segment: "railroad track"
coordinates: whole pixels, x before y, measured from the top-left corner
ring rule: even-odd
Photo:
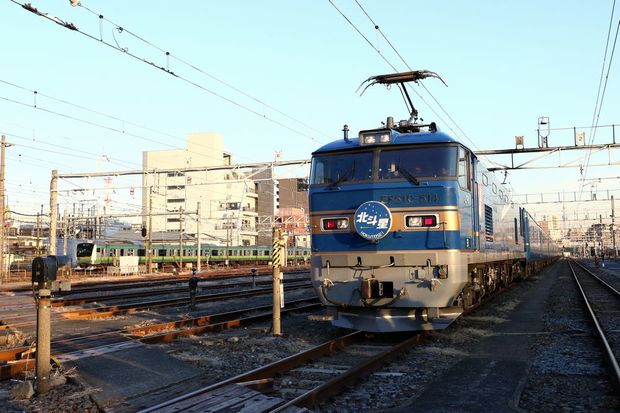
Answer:
[[[95,302],[119,300],[169,294],[187,294],[188,290],[187,286],[161,289],[162,288],[144,290],[146,288],[152,288],[152,285],[148,285],[133,286],[127,288],[139,288],[144,289],[141,291],[131,291],[110,295],[96,294],[92,296],[73,298],[57,298],[52,300],[52,307],[72,306]],[[248,281],[229,283],[203,285],[198,288],[199,291],[229,289],[242,287],[263,286],[271,285],[272,280],[261,280],[254,283]],[[289,284],[299,282],[309,281],[307,277],[302,278],[296,277],[283,280],[284,284]],[[84,292],[80,290],[79,292],[75,292],[72,294],[79,294]],[[187,280],[177,282],[187,283]]]
[[[126,285],[146,286],[160,284],[170,284],[182,282],[186,282],[192,276],[190,272],[179,275],[148,275],[126,279],[122,277],[114,278],[112,282],[110,279],[95,281],[82,277],[68,279],[73,282],[73,291],[65,292],[71,294],[78,290],[81,292],[94,291],[101,291],[101,289],[122,289]],[[198,274],[203,280],[207,281],[237,278],[246,278],[250,277],[250,268],[211,270]],[[30,284],[18,286],[0,286],[0,292],[10,292],[14,293],[23,292],[30,292],[32,289]],[[306,273],[310,270],[306,267],[286,267],[282,270],[285,274]],[[257,268],[257,276],[271,275],[271,267],[263,266]],[[30,282],[30,277],[26,277],[23,282]],[[105,277],[105,273],[100,275]]]
[[[65,319],[97,319],[129,314],[147,310],[159,307],[188,305],[190,300],[187,296],[174,298],[154,300],[144,302],[102,306],[90,308],[84,308],[72,310],[59,311],[52,314],[53,321]],[[226,292],[200,295],[196,295],[196,303],[222,300],[272,294],[272,287],[266,288],[255,288],[251,290]],[[33,325],[36,320],[36,313],[0,319],[0,331],[12,328],[21,328]],[[306,282],[291,282],[284,286],[285,291],[302,288],[310,288],[312,283]],[[186,295],[188,290],[183,290]]]
[[[620,292],[599,277],[584,266],[571,260],[569,264],[574,278],[580,291],[596,333],[600,340],[608,366],[612,380],[620,391],[620,367],[618,361],[620,357]]]
[[[76,310],[70,310],[59,312],[63,317],[71,319],[89,319],[102,318],[127,314],[159,307],[178,305],[187,305],[190,301],[188,297],[181,297],[179,298],[163,299],[140,303],[132,303]],[[272,294],[272,287],[267,288],[258,288],[247,291],[238,291],[201,295],[196,295],[196,303],[255,296],[260,295]],[[303,283],[291,284],[284,287],[284,291],[288,290],[302,288],[311,288],[311,283],[305,282]]]
[[[219,331],[236,327],[271,318],[272,305],[266,305],[222,313],[182,319],[177,321],[162,323],[136,328],[129,328],[55,340],[51,344],[54,362],[63,362],[139,346],[146,344],[153,344],[167,342],[186,336],[203,334],[209,331]],[[34,369],[36,346],[24,346],[0,351],[0,380],[14,378],[20,373]],[[306,311],[316,309],[321,307],[317,298],[289,301],[282,310],[282,314],[295,311]]]
[[[424,333],[403,336],[369,335],[360,331],[354,332],[278,361],[151,407],[143,410],[139,413],[168,413],[177,412],[196,413],[218,409],[233,412],[261,413],[266,412],[301,412],[308,408],[312,408],[322,401],[381,368],[390,360],[409,350],[423,339]]]

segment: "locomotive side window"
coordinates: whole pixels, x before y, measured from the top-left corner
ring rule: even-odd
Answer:
[[[471,190],[471,180],[469,175],[470,171],[470,157],[468,152],[463,147],[459,147],[458,172],[458,180],[460,187],[467,190]]]
[[[312,161],[311,174],[311,183],[317,185],[327,184],[334,185],[345,183],[360,181],[366,181],[372,179],[372,170],[373,152],[354,152],[351,153],[320,156],[314,157]]]
[[[416,178],[423,177],[447,177],[456,175],[456,162],[457,148],[453,146],[428,146],[430,147],[400,148],[396,150],[385,149],[380,152],[378,176],[379,179],[406,179],[408,175]]]

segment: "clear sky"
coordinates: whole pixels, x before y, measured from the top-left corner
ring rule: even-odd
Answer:
[[[2,53],[0,76],[0,130],[14,146],[7,149],[6,175],[8,200],[13,209],[28,212],[49,207],[49,184],[51,169],[67,172],[140,169],[142,151],[183,147],[186,132],[212,131],[224,134],[226,145],[240,163],[270,161],[279,150],[283,159],[306,159],[320,145],[341,137],[342,125],[348,124],[352,132],[377,127],[388,115],[403,120],[408,114],[398,90],[375,86],[360,97],[356,91],[363,79],[395,70],[426,69],[439,73],[449,87],[432,78],[423,82],[433,98],[419,86],[413,87],[430,106],[414,95],[421,116],[475,149],[514,148],[514,135],[525,135],[526,146],[536,146],[537,117],[549,116],[552,128],[592,125],[613,1],[443,1],[431,2],[405,1],[331,0],[373,46],[354,29],[328,0],[275,1],[156,1],[84,0],[81,7],[71,7],[69,0],[33,0],[33,7],[72,24],[95,40],[29,12],[10,0],[0,2]],[[509,179],[517,193],[572,191],[578,188],[579,169],[510,172]],[[617,58],[610,71],[598,125],[620,123],[620,83]],[[572,132],[551,132],[550,145],[572,145]],[[589,177],[619,176],[618,169],[588,169]],[[61,183],[61,188],[100,188],[102,183]],[[117,178],[118,196],[128,195],[127,185],[140,185]],[[394,52],[358,5],[362,6],[403,59]],[[598,130],[595,143],[611,142],[611,133]],[[181,76],[177,78],[138,59],[146,59]],[[612,23],[610,53],[620,13],[617,9]],[[619,188],[620,182],[608,179],[598,187]],[[139,60],[102,43],[99,39],[124,49]],[[101,191],[91,192],[90,197],[101,197]],[[126,201],[140,204],[138,196]],[[566,154],[562,161],[578,156]],[[437,99],[448,115],[432,100]]]

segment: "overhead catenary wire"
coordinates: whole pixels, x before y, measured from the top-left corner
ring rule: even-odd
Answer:
[[[355,0],[356,3],[362,11],[367,17],[373,25],[374,27],[388,44],[394,52],[400,59],[410,71],[414,71],[411,67],[392,43],[383,32],[380,27],[372,18],[358,0]],[[477,150],[479,149],[475,143],[464,131],[435,97],[422,81],[419,81],[420,86],[425,90],[442,111],[463,135],[468,141],[472,143],[473,147]]]
[[[165,54],[167,58],[171,58],[177,61],[210,78],[244,96],[253,100],[262,105],[299,124],[324,136],[329,138],[329,134],[323,132],[304,122],[289,115],[260,99],[246,92],[197,66],[196,65],[169,52],[131,31],[106,18],[101,14],[94,11],[87,7],[81,2],[77,5],[88,11],[99,18],[100,20],[104,20],[117,28],[122,28],[122,31],[129,34],[139,40]]]
[[[300,131],[266,115],[239,102],[214,91],[202,85],[197,82],[180,75],[163,66],[157,64],[129,51],[129,50],[122,48],[117,44],[113,44],[103,39],[78,29],[73,23],[67,22],[62,19],[40,11],[29,3],[21,3],[16,0],[9,0],[16,4],[38,16],[42,17],[70,30],[78,33],[98,43],[103,44],[132,58],[164,72],[201,90],[255,115],[294,133],[318,143],[323,143],[313,136],[307,134]],[[121,31],[126,31],[122,26],[116,26]]]
[[[398,70],[381,52],[361,31],[336,5],[332,0],[328,0],[329,2],[336,10],[366,42],[371,47],[375,50],[386,63],[396,72],[398,72]],[[427,88],[423,84],[421,80],[418,82],[441,109],[449,118],[454,125],[462,132],[464,137],[471,142],[474,148],[477,148],[476,144],[467,136],[453,119]],[[457,138],[459,135],[427,101],[412,87],[413,91],[418,97],[437,117]],[[361,5],[358,1],[355,1],[369,19],[375,28],[375,29],[379,31],[387,42],[401,59],[408,69],[412,70],[411,68],[398,52],[387,38],[379,29],[379,27]]]
[[[607,72],[602,90],[601,92],[601,86],[603,83],[603,75],[605,71],[605,65],[609,47],[611,31],[613,24],[615,9],[615,0],[614,0],[611,11],[607,37],[599,81],[596,101],[592,121],[592,125],[591,127],[593,131],[590,138],[589,145],[592,145],[596,137],[596,133],[598,128],[598,124],[606,90],[610,71],[612,65],[619,29],[620,31],[620,17],[618,20],[618,26],[617,26],[612,49],[607,67]],[[591,150],[589,150],[582,176],[582,182],[586,179],[590,160]]]

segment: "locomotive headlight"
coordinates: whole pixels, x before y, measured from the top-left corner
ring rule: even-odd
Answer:
[[[387,144],[391,143],[391,135],[389,130],[378,131],[374,130],[375,131],[360,132],[359,136],[360,144],[362,145],[383,144]]]
[[[349,222],[348,218],[323,218],[321,227],[325,231],[341,231],[349,229]]]
[[[422,225],[422,217],[420,216],[408,216],[407,219],[406,225],[409,227],[421,227]]]
[[[376,143],[376,136],[374,135],[365,135],[367,136],[363,136],[363,144],[372,144]]]

